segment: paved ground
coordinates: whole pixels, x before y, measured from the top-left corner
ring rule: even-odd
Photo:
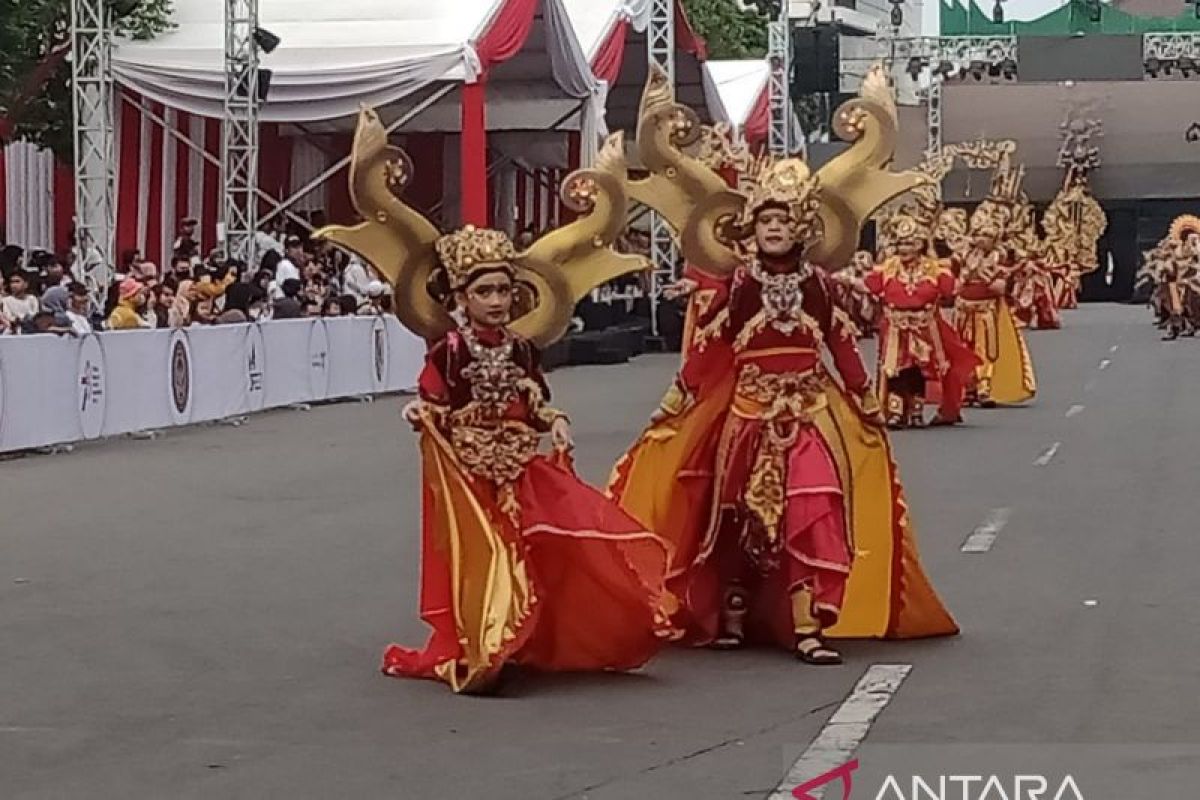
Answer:
[[[868,746],[935,750],[953,744],[1045,748],[1121,761],[1156,788],[1137,797],[1193,797],[1161,793],[1165,773],[1200,772],[1194,687],[1200,643],[1196,565],[1200,563],[1200,496],[1194,467],[1199,450],[1200,342],[1159,343],[1143,309],[1092,306],[1069,316],[1066,331],[1030,335],[1043,391],[1032,408],[973,413],[968,427],[896,436],[927,568],[965,630],[958,639],[915,643],[852,643],[842,669],[809,669],[776,652],[670,652],[641,675],[521,678],[501,699],[461,698],[433,683],[387,680],[375,671],[386,642],[420,643],[425,632],[416,618],[418,478],[413,440],[398,419],[398,400],[262,415],[241,428],[197,427],[153,442],[115,441],[82,448],[73,454],[0,462],[0,793],[4,798],[483,798],[506,799],[760,798],[773,789],[871,663],[912,664],[913,670],[869,734]],[[581,469],[599,482],[655,404],[674,364],[656,356],[622,367],[566,370],[553,375],[559,401],[576,419]],[[989,553],[964,554],[961,543],[989,516],[1009,519]],[[1047,464],[1033,463],[1058,443]]]

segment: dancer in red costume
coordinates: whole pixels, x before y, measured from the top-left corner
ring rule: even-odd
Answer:
[[[671,548],[601,493],[579,481],[572,468],[570,427],[566,415],[552,407],[536,344],[552,343],[568,326],[575,303],[595,286],[644,267],[644,259],[616,254],[609,247],[626,220],[621,142],[610,139],[597,168],[570,176],[563,196],[581,216],[519,253],[505,233],[469,226],[445,237],[399,198],[413,167],[401,151],[391,147],[377,116],[368,111],[361,116],[350,177],[356,204],[366,222],[355,228],[329,228],[318,233],[362,255],[393,282],[400,321],[431,342],[416,401],[405,409],[405,418],[419,431],[422,466],[422,538],[421,615],[433,632],[421,651],[393,645],[384,653],[383,670],[389,676],[441,679],[459,693],[493,691],[506,664],[545,670],[630,670],[643,664],[657,652],[667,628],[664,579]],[[539,449],[546,434],[553,443],[549,455]]]
[[[866,279],[866,287],[879,298],[883,309],[878,352],[878,382],[882,392],[889,426],[896,428],[925,426],[924,406],[927,389],[936,386],[940,404],[933,425],[952,425],[962,421],[961,412],[965,389],[979,360],[942,317],[940,307],[954,300],[956,285],[954,275],[936,259],[926,254],[929,246],[920,221],[909,211],[899,210],[884,221],[884,235],[897,252],[881,264]]]
[[[676,290],[690,296],[689,331],[683,367],[645,433],[616,467],[610,489],[625,507],[676,547],[668,586],[682,603],[676,619],[692,644],[734,649],[750,641],[768,641],[786,648],[804,663],[824,665],[842,662],[829,637],[903,637],[953,634],[958,630],[922,571],[877,398],[857,350],[854,325],[833,300],[820,253],[852,255],[862,219],[836,216],[848,209],[868,213],[916,182],[881,170],[891,146],[872,126],[891,117],[885,79],[878,74],[860,102],[862,129],[873,128],[864,152],[850,151],[845,174],[831,168],[829,185],[795,158],[767,164],[753,178],[749,197],[736,198],[680,151],[662,147],[682,107],[661,101],[643,113],[638,146],[661,148],[642,157],[669,167],[687,189],[698,189],[691,217],[676,216],[688,262],[696,265]],[[825,369],[825,355],[836,368],[837,378]]]

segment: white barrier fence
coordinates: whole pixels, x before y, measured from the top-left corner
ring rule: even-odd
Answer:
[[[267,323],[105,333],[78,339],[48,335],[0,337],[0,452],[52,445],[221,419],[292,404],[414,389],[423,360],[425,344],[389,316],[277,321]]]

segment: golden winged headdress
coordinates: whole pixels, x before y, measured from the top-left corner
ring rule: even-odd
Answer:
[[[313,235],[344,247],[371,263],[393,286],[398,319],[417,334],[433,342],[455,326],[444,296],[435,288],[441,283],[444,289],[461,288],[476,271],[507,264],[521,289],[511,330],[544,348],[566,333],[575,305],[594,288],[621,276],[645,269],[648,261],[641,256],[617,254],[611,247],[626,224],[628,202],[624,188],[625,167],[622,136],[614,133],[604,144],[593,168],[576,171],[565,180],[560,193],[564,204],[580,215],[576,221],[548,233],[521,252],[504,232],[469,226],[444,236],[421,214],[403,202],[402,194],[414,175],[412,162],[402,149],[388,144],[387,133],[375,111],[365,108],[360,112],[352,153],[349,182],[353,204],[365,221],[354,227],[328,226]]]
[[[1174,219],[1169,229],[1169,237],[1174,241],[1180,243],[1184,242],[1187,236],[1193,233],[1200,234],[1200,217],[1189,214],[1184,214]]]
[[[662,70],[652,67],[643,98],[637,136],[638,154],[650,177],[628,182],[629,197],[657,211],[677,230],[685,259],[696,267],[718,275],[728,274],[741,262],[743,242],[753,231],[747,223],[755,210],[772,203],[789,209],[807,245],[805,258],[833,270],[846,264],[856,250],[863,221],[887,201],[924,181],[916,172],[892,172],[888,168],[895,150],[897,115],[891,91],[881,67],[870,70],[857,97],[839,108],[834,119],[835,132],[852,145],[813,174],[801,158],[761,159],[747,177],[746,191],[733,190],[704,160],[686,152],[703,133],[695,112],[675,102],[673,89]]]

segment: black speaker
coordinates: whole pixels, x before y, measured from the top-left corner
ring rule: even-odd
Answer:
[[[825,24],[812,27],[793,27],[792,34],[793,60],[792,91],[793,96],[840,91],[840,62],[839,29],[836,24]]]

